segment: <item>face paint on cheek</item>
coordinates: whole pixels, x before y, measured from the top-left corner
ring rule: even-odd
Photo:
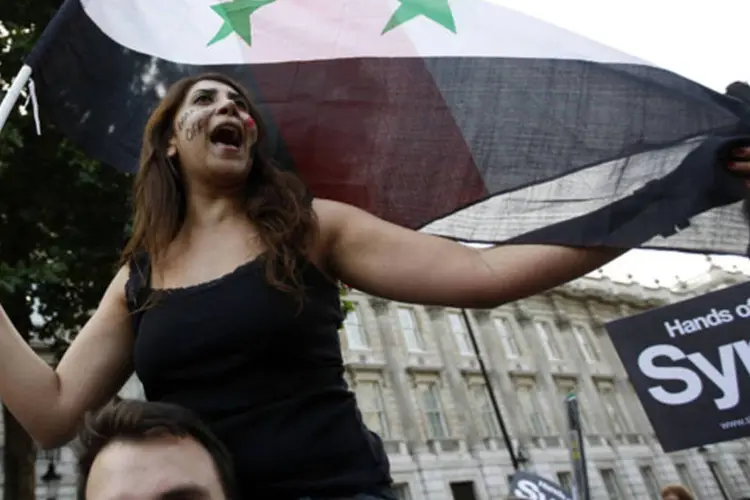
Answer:
[[[251,143],[256,143],[258,136],[258,129],[257,124],[254,118],[249,113],[243,112],[241,116],[242,121],[248,132],[248,136],[250,137]]]
[[[176,127],[179,132],[184,130],[190,117],[196,114],[196,110],[188,110],[181,115],[178,119]]]
[[[209,121],[211,117],[211,113],[207,113],[194,120],[185,130],[185,137],[187,141],[192,141],[206,130],[208,126]]]
[[[243,112],[242,111],[241,115],[243,122],[248,129],[252,129],[256,128],[256,123],[254,119],[249,113]]]

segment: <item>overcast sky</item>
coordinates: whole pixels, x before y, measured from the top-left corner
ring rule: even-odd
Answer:
[[[728,84],[737,80],[750,81],[750,0],[713,0],[709,2],[670,0],[629,0],[621,2],[602,0],[489,0],[529,14],[618,49],[680,74],[722,93]],[[638,281],[652,283],[655,278],[668,285],[674,283],[676,277],[689,278],[704,272],[709,267],[705,257],[659,251],[632,251],[604,268],[605,272],[614,279],[626,279],[629,273]],[[719,257],[714,260],[724,267],[730,268],[736,266],[750,274],[750,261],[743,257]]]

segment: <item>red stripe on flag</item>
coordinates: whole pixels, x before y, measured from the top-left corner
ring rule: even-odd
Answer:
[[[254,82],[262,100],[272,111],[272,125],[277,127],[300,175],[316,196],[347,202],[406,226],[416,227],[485,197],[487,191],[462,134],[422,59],[389,58],[385,59],[347,59],[255,66]]]

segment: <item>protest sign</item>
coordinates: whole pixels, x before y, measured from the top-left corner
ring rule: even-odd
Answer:
[[[537,500],[572,500],[569,494],[562,489],[559,485],[544,478],[524,471],[518,471],[513,476],[511,480],[510,491],[512,497],[520,499]]]
[[[750,283],[745,283],[608,323],[606,328],[664,450],[668,452],[750,436],[750,319]]]

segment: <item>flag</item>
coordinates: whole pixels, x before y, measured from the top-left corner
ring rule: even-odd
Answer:
[[[158,0],[67,0],[29,57],[42,112],[92,157],[128,173],[136,168],[142,130],[148,116],[170,84],[185,76],[220,70],[248,86],[270,126],[275,159],[299,173],[314,195],[351,203],[397,224],[460,240],[492,243],[511,242],[653,247],[744,254],[750,234],[742,212],[743,188],[721,165],[729,149],[750,135],[750,106],[733,96],[718,93],[649,63],[517,11],[483,0]]]

